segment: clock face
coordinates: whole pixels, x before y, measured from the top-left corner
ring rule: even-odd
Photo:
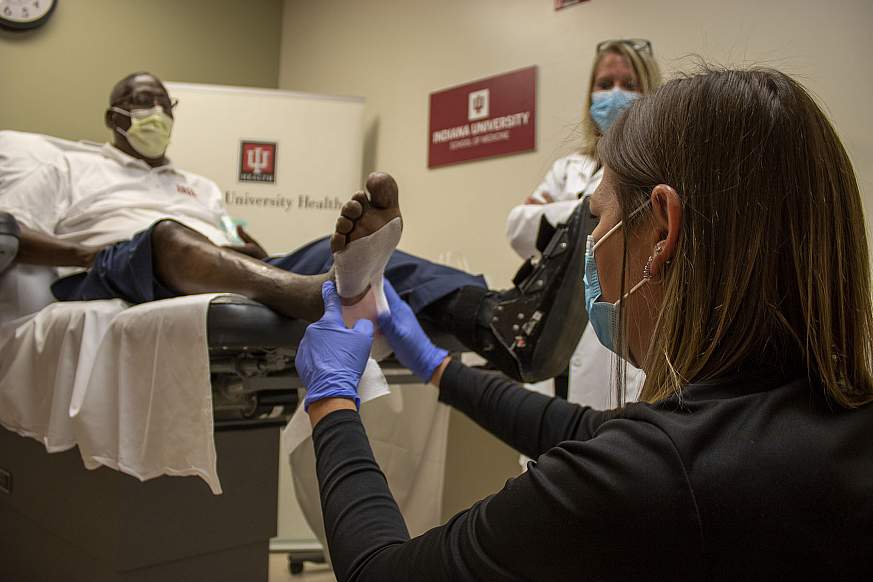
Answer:
[[[57,0],[0,0],[0,26],[10,29],[25,29],[34,28],[45,23],[56,6]]]

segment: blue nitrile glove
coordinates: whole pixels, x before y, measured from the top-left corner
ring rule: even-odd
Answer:
[[[434,345],[421,327],[415,315],[409,305],[400,298],[389,282],[384,280],[384,289],[389,307],[391,313],[382,313],[378,315],[378,321],[381,332],[388,340],[398,360],[424,382],[429,382],[436,369],[448,355],[447,351]]]
[[[308,411],[310,404],[326,398],[345,398],[353,400],[359,409],[360,403],[357,388],[369,356],[374,330],[372,322],[365,319],[357,321],[352,329],[346,328],[342,317],[340,300],[333,281],[323,283],[322,292],[324,304],[324,314],[321,319],[308,326],[298,348],[295,360],[296,369],[307,391],[304,401],[304,410]]]

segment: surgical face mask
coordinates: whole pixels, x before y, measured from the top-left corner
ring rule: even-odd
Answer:
[[[125,137],[133,149],[147,158],[159,158],[164,154],[170,142],[170,137],[173,125],[173,118],[166,113],[161,106],[157,105],[149,109],[134,109],[129,111],[116,107],[111,107],[112,111],[130,117],[132,125],[126,131],[116,127],[116,131]]]
[[[615,343],[615,338],[618,325],[619,304],[643,286],[649,279],[644,278],[615,303],[601,302],[602,292],[595,257],[595,250],[624,224],[620,221],[616,226],[609,230],[596,244],[592,236],[588,235],[585,259],[585,273],[583,278],[585,294],[585,302],[590,323],[602,345],[619,356],[623,357]]]
[[[624,90],[617,87],[607,91],[596,91],[591,93],[591,102],[590,111],[592,118],[602,133],[606,133],[611,126],[621,113],[631,105],[633,101],[640,97],[639,93]]]

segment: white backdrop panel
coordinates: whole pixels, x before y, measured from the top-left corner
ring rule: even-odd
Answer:
[[[364,102],[363,98],[323,96],[285,91],[172,82],[166,84],[171,96],[179,99],[169,156],[178,167],[206,176],[219,184],[231,217],[247,221],[247,230],[271,253],[284,253],[332,231],[340,206],[361,186]],[[268,183],[241,181],[240,168],[243,142],[264,142],[276,144],[274,182]]]

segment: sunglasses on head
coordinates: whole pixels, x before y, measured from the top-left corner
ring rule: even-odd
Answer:
[[[600,42],[596,47],[596,53],[600,53],[606,48],[611,45],[618,44],[623,44],[628,46],[639,53],[645,53],[653,55],[651,41],[644,39],[613,39]]]

